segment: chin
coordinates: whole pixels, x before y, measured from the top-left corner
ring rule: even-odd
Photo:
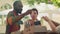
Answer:
[[[31,18],[34,19],[36,18]]]

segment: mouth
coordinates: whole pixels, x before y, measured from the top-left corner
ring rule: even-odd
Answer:
[[[33,19],[35,16],[32,16]]]

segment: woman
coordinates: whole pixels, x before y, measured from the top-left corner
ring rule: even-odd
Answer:
[[[37,16],[38,16],[38,10],[36,8],[31,9],[30,11],[32,11],[30,15],[31,16],[31,19],[30,19],[25,23],[25,28],[24,28],[24,31],[25,33],[24,34],[28,34],[28,30],[31,33],[34,31],[34,27],[35,25],[39,25],[39,28],[41,25],[40,21],[37,19]],[[26,32],[27,32],[27,33]]]

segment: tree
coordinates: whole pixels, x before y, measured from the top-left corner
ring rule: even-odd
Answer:
[[[54,5],[60,7],[60,0],[51,0],[51,3],[52,1]]]
[[[27,0],[27,2],[30,6],[34,5],[34,3],[38,4],[43,3],[50,4],[54,4],[56,6],[60,7],[60,0]]]
[[[7,2],[6,4],[1,6],[1,12],[3,10],[10,9],[13,7],[9,4]]]

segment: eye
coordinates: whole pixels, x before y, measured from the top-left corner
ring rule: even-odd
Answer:
[[[33,13],[36,14],[36,12]]]

